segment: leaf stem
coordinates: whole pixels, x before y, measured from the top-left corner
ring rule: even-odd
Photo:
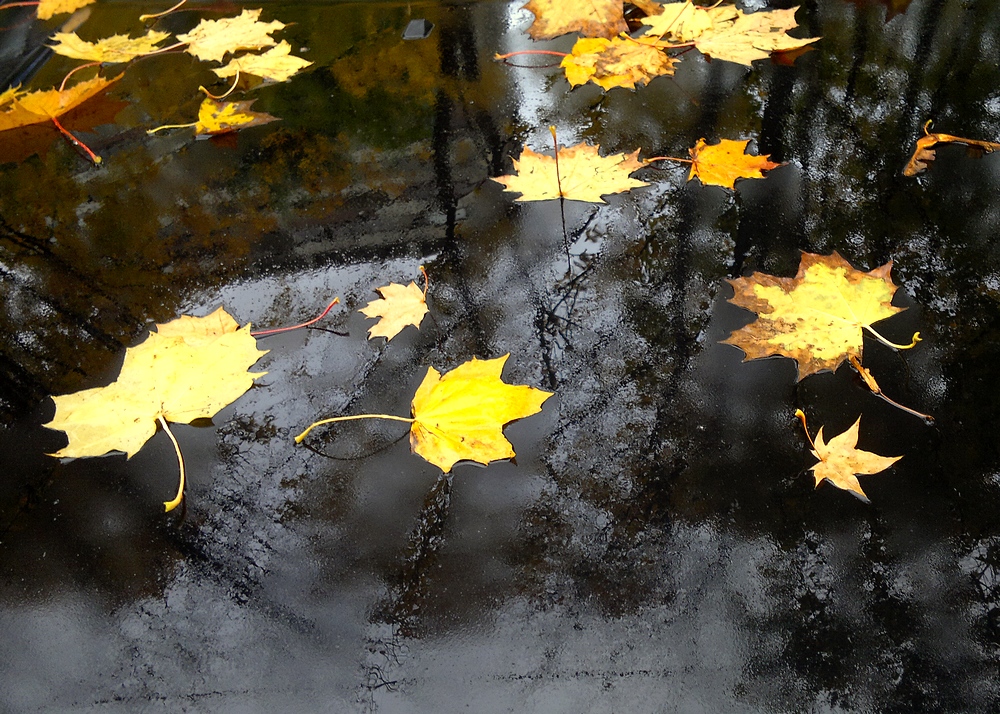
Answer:
[[[560,198],[564,198],[564,195],[561,184],[561,179],[558,152],[559,151],[557,139],[556,128],[553,124],[549,128],[552,135],[554,146],[554,153],[555,167],[557,182],[557,187]]]
[[[654,158],[645,159],[645,163],[651,163],[657,161],[666,160],[678,162],[682,163],[693,164],[693,160],[673,157],[667,156],[652,157]]]
[[[328,418],[313,423],[301,433],[295,437],[295,443],[300,444],[310,432],[315,428],[319,426],[331,423],[344,421],[373,418],[390,420],[413,423],[415,419],[382,414],[365,414],[361,415],[356,415]]]
[[[316,317],[306,322],[294,326],[257,331],[252,331],[250,334],[255,337],[262,337],[307,327],[317,322],[325,317],[335,305],[339,304],[339,296],[333,299],[322,313]]]
[[[496,53],[493,59],[500,60],[505,60],[511,57],[523,55],[547,55],[563,57],[569,56],[568,53],[546,50],[523,50],[502,54]]]
[[[233,85],[223,94],[219,96],[214,95],[207,90],[204,86],[199,86],[198,89],[210,98],[217,101],[224,99],[234,92],[238,84],[240,77],[240,69],[237,67]]]
[[[419,269],[422,274],[424,278],[425,284],[423,290],[423,294],[425,301],[429,287],[429,277],[425,268],[422,264]]]
[[[800,409],[796,409],[795,416],[797,418],[801,421],[806,436],[813,449],[816,456],[822,460],[824,460],[822,456],[819,453],[813,440],[808,431],[805,413]]]
[[[145,14],[139,16],[139,21],[144,22],[151,19],[157,19],[165,16],[182,7],[188,0],[181,0],[176,4],[167,10],[154,14]]]
[[[0,5],[0,10],[5,9],[19,7],[32,6],[36,6],[40,5],[40,1],[38,0],[29,1],[8,3]]]
[[[894,343],[885,338],[867,324],[863,326],[867,330],[882,343],[892,348],[900,350],[904,350],[912,348],[919,342],[922,341],[919,332],[914,333],[911,343],[907,345],[903,345]]]
[[[99,165],[102,163],[101,157],[93,152],[85,143],[70,132],[60,123],[57,117],[52,116],[51,120],[57,129],[75,146],[83,149],[94,164]]]
[[[173,444],[178,461],[179,467],[179,484],[176,496],[170,501],[164,502],[165,512],[169,512],[178,506],[182,501],[185,488],[185,467],[182,454],[178,443],[175,437],[169,428],[167,423],[162,414],[158,414],[157,418],[161,425]]]
[[[63,79],[59,88],[60,92],[64,91],[66,84],[68,80],[72,75],[78,71],[90,67],[99,66],[103,63],[99,62],[90,62],[76,67],[68,72]]]
[[[172,124],[164,125],[157,127],[153,129],[147,130],[147,135],[152,135],[160,131],[170,129],[184,128],[188,128],[195,127],[198,122],[193,122],[185,124]]]

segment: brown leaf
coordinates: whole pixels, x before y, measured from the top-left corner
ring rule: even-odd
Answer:
[[[928,129],[931,123],[930,119],[924,126],[924,135],[917,140],[914,152],[903,170],[903,175],[910,177],[914,176],[925,170],[930,162],[934,160],[936,154],[933,148],[940,143],[959,143],[989,153],[1000,149],[1000,143],[991,142],[965,138],[941,133],[929,133]]]
[[[536,18],[527,31],[533,40],[542,40],[551,39],[572,32],[577,32],[586,37],[597,37],[612,38],[628,30],[623,14],[623,0],[530,0],[523,8],[532,12]]]

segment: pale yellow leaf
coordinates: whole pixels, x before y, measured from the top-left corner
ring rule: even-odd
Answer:
[[[300,70],[311,65],[312,62],[290,55],[291,46],[285,41],[281,41],[277,46],[262,54],[245,54],[231,60],[227,66],[211,70],[221,78],[235,76],[238,72],[256,76],[275,82],[282,82],[287,81]]]
[[[856,448],[859,435],[860,415],[855,423],[844,432],[824,443],[822,426],[815,439],[815,449],[811,453],[820,461],[812,467],[817,487],[825,478],[838,488],[851,491],[868,501],[868,499],[855,475],[860,474],[875,474],[888,468],[902,457],[886,457]]]
[[[185,51],[203,60],[221,61],[225,54],[244,49],[256,50],[274,45],[276,41],[270,37],[271,33],[283,29],[286,25],[276,20],[268,23],[258,21],[262,9],[244,10],[239,16],[217,20],[202,20],[191,32],[177,36],[178,42],[189,43]]]
[[[49,19],[57,14],[71,13],[96,1],[94,0],[40,0],[37,11],[37,18],[43,20]]]
[[[393,283],[376,289],[382,298],[371,302],[359,311],[371,318],[380,317],[380,321],[368,330],[369,339],[382,336],[390,340],[409,324],[418,327],[427,311],[424,293],[412,280],[407,286]]]
[[[57,32],[51,38],[56,44],[50,45],[54,52],[67,57],[95,62],[112,63],[127,62],[137,57],[153,52],[157,49],[156,45],[170,37],[170,33],[151,30],[144,36],[131,38],[126,35],[115,35],[101,39],[93,43],[82,40],[74,33]]]

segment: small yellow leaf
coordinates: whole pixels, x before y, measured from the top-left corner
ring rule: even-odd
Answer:
[[[510,354],[490,361],[473,358],[443,376],[431,366],[412,400],[412,418],[410,438],[412,450],[447,473],[458,461],[467,460],[487,464],[494,460],[512,458],[516,455],[512,446],[502,433],[502,427],[513,421],[540,412],[542,404],[553,394],[525,385],[510,385],[502,381],[502,369]]]
[[[3,92],[0,92],[0,108],[1,108],[10,103],[20,96],[24,96],[25,92],[20,90],[20,85],[9,88]]]
[[[63,90],[49,89],[24,94],[8,95],[6,105],[1,105],[10,107],[5,111],[0,111],[0,132],[38,123],[42,123],[63,115],[97,95],[119,79],[122,75],[109,79],[98,77],[85,81]]]
[[[735,188],[734,184],[736,179],[745,178],[765,178],[762,172],[776,168],[782,165],[768,160],[769,155],[750,155],[744,153],[749,142],[723,139],[716,145],[708,145],[702,137],[689,152],[693,163],[687,180],[698,177],[704,185],[716,185],[731,189]]]
[[[651,27],[644,34],[651,36],[669,37],[678,42],[689,42],[712,28],[714,23],[711,15],[703,8],[694,5],[690,2],[673,2],[662,5],[663,10],[660,14],[643,19],[643,24]]]
[[[852,355],[860,362],[863,348],[863,331],[876,322],[904,310],[890,304],[897,288],[890,279],[891,262],[867,273],[855,269],[835,251],[830,257],[803,252],[797,275],[793,278],[781,278],[759,273],[729,281],[735,293],[730,302],[758,314],[757,320],[735,331],[723,342],[737,346],[745,352],[745,361],[780,354],[796,360],[800,379],[823,370],[834,370]]]
[[[523,202],[555,199],[561,196],[567,199],[603,203],[602,195],[625,192],[635,188],[647,186],[645,182],[628,177],[633,172],[644,167],[646,163],[638,159],[639,149],[630,154],[599,155],[599,147],[580,143],[572,147],[563,147],[558,150],[559,163],[558,179],[555,158],[525,148],[519,160],[513,160],[516,174],[491,178],[505,186],[505,190],[523,194],[515,200]]]
[[[590,81],[608,90],[614,87],[634,88],[647,83],[656,76],[672,76],[677,60],[664,53],[654,39],[633,39],[626,36],[611,39],[597,38],[581,38],[574,44],[571,53],[562,60],[561,64],[571,85],[577,86]]]
[[[532,12],[536,18],[527,31],[533,40],[551,39],[572,32],[577,32],[586,37],[601,37],[612,38],[628,30],[623,14],[623,0],[530,0],[523,8]]]
[[[268,23],[258,22],[262,9],[245,10],[237,17],[218,20],[202,20],[191,32],[177,36],[177,41],[189,44],[185,51],[202,60],[212,60],[221,61],[226,53],[244,49],[254,50],[272,46],[276,42],[269,35],[273,32],[283,29],[286,25],[278,21]]]
[[[291,46],[285,41],[281,41],[277,46],[262,54],[245,54],[232,60],[224,67],[211,70],[221,78],[235,76],[237,72],[257,76],[269,81],[280,82],[287,81],[300,70],[310,66],[312,62],[290,55]]]
[[[97,0],[40,0],[37,11],[37,18],[43,20],[49,19],[56,14],[71,13],[96,1]]]
[[[71,58],[97,62],[112,63],[127,62],[137,57],[153,52],[157,49],[156,45],[169,37],[170,33],[151,30],[141,37],[131,38],[126,35],[115,35],[90,43],[81,39],[74,33],[57,32],[51,38],[57,43],[50,46],[55,53]]]
[[[887,469],[902,457],[886,457],[856,448],[859,434],[860,415],[855,423],[844,432],[834,437],[828,442],[824,442],[822,426],[816,436],[815,449],[810,452],[820,461],[812,467],[817,487],[825,479],[831,482],[836,487],[854,492],[867,501],[867,497],[863,491],[857,478],[856,474],[874,474]]]
[[[407,325],[419,326],[424,316],[428,311],[425,300],[425,295],[412,280],[407,286],[393,283],[376,289],[382,298],[371,302],[359,311],[370,318],[382,317],[368,332],[369,340],[383,335],[389,341]]]
[[[70,443],[52,456],[60,457],[100,456],[114,450],[133,456],[156,431],[157,416],[173,422],[188,423],[200,418],[210,418],[247,391],[255,380],[266,373],[248,373],[247,369],[267,352],[258,350],[249,326],[241,328],[221,308],[205,318],[185,317],[158,327],[159,332],[152,332],[144,342],[126,350],[125,359],[117,380],[108,386],[88,389],[73,394],[53,397],[56,407],[54,419],[43,426],[66,432]]]
[[[249,111],[254,100],[239,102],[222,102],[209,99],[205,99],[200,106],[198,120],[195,126],[195,132],[199,135],[208,135],[221,134],[268,123],[279,119],[266,113]]]

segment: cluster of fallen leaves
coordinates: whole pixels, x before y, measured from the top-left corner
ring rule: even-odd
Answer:
[[[75,143],[80,144],[59,122],[60,117],[101,93],[121,77],[124,70],[114,69],[110,77],[98,76],[69,86],[69,80],[75,72],[96,65],[121,65],[137,59],[171,51],[183,51],[203,61],[222,65],[211,69],[221,79],[234,78],[231,92],[237,88],[240,77],[256,77],[259,83],[284,82],[312,63],[293,55],[288,42],[275,40],[272,35],[286,26],[278,20],[260,21],[261,9],[245,10],[239,16],[214,20],[201,20],[191,31],[175,36],[173,45],[164,45],[171,37],[170,33],[149,29],[143,34],[133,37],[121,34],[90,41],[83,40],[76,32],[57,32],[52,37],[51,49],[57,54],[87,63],[70,72],[59,88],[23,92],[13,87],[0,94],[0,132],[49,121]],[[249,110],[253,101],[220,101],[223,97],[210,96],[202,102],[196,122],[152,129],[151,133],[165,128],[194,127],[196,135],[214,135],[274,121],[274,116]],[[95,0],[45,0],[38,7],[38,17],[44,19],[60,13],[75,11]],[[100,157],[84,147],[94,162],[100,162]],[[161,16],[143,16],[150,19]]]

